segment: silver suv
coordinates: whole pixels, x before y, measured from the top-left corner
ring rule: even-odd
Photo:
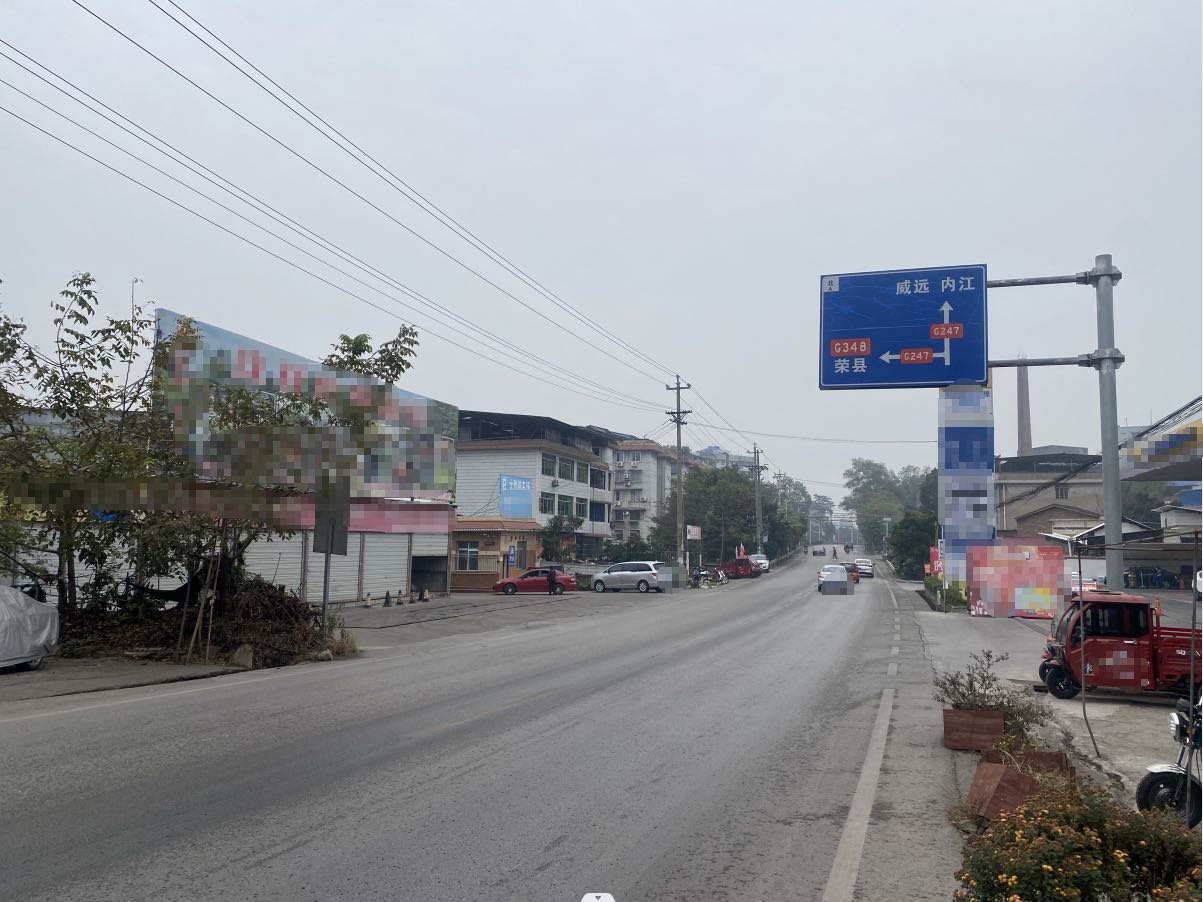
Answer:
[[[659,584],[659,570],[665,565],[661,562],[649,561],[634,561],[614,564],[602,571],[595,573],[591,578],[591,584],[594,592],[619,591],[626,589],[634,589],[642,593],[652,591],[663,592]]]

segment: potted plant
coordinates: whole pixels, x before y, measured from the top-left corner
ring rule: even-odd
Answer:
[[[1032,748],[1034,744],[1031,733],[1036,726],[1047,721],[1052,714],[1047,705],[1004,682],[994,671],[995,665],[1008,659],[1007,654],[997,655],[988,649],[971,655],[971,663],[966,669],[938,675],[934,681],[934,698],[944,706],[944,745],[953,749],[985,752],[1001,744],[1011,750]]]

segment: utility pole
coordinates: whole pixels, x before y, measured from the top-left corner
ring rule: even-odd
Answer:
[[[681,408],[681,391],[691,388],[690,383],[683,384],[678,373],[675,378],[675,385],[666,385],[667,390],[675,392],[675,409],[666,412],[676,426],[676,452],[677,456],[676,479],[676,518],[677,562],[683,573],[686,565],[685,552],[684,491],[683,473],[682,428],[685,423],[685,416],[693,412]]]
[[[763,554],[763,525],[761,499],[761,472],[768,467],[760,465],[760,456],[761,450],[755,443],[752,451],[754,462],[750,469],[754,475],[756,531],[757,554]]]

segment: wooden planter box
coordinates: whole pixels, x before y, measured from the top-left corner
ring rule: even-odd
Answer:
[[[1054,751],[1019,751],[1006,754],[996,749],[992,749],[983,756],[984,761],[997,764],[1012,765],[1012,760],[1022,768],[1026,768],[1032,771],[1045,773],[1060,772],[1070,775],[1074,775],[1074,769],[1068,757],[1064,752]]]
[[[998,816],[1001,812],[1013,810],[1035,794],[1038,788],[1037,781],[1013,768],[983,760],[978,765],[967,799],[969,804],[979,816],[991,820]]]
[[[947,748],[979,752],[991,750],[1003,737],[1003,714],[997,711],[943,709],[944,744]]]

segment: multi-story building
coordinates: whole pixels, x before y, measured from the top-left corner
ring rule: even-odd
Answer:
[[[676,470],[676,449],[668,449],[651,440],[641,439],[626,439],[617,442],[613,452],[614,474],[614,504],[611,524],[614,541],[622,541],[634,536],[647,538],[652,522],[661,512],[670,495]]]
[[[456,456],[456,491],[457,513],[460,518],[498,517],[534,519],[543,527],[557,514],[577,517],[584,521],[576,534],[576,557],[584,561],[601,557],[603,541],[609,538],[614,498],[611,466],[614,435],[600,428],[574,426],[549,417],[467,410],[460,410]]]
[[[744,469],[754,466],[755,461],[752,454],[737,454],[729,452],[717,446],[711,446],[695,453],[697,457],[708,466],[723,468],[735,468]]]
[[[1034,449],[1032,454],[997,459],[995,483],[996,530],[1000,536],[1034,537],[1053,532],[1079,532],[1102,522],[1103,500],[1102,476],[1099,456],[1070,451]]]

